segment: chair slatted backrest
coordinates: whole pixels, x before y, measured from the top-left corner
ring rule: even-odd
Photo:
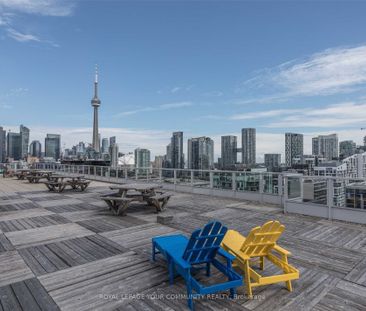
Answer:
[[[206,224],[203,229],[198,229],[193,232],[188,243],[182,258],[191,264],[197,264],[210,262],[215,257],[217,250],[218,250],[226,232],[227,232],[227,227],[223,226],[220,222],[211,222]]]
[[[241,251],[245,253],[246,255],[251,257],[262,256],[268,254],[269,252],[274,246],[276,242],[281,235],[285,228],[279,221],[270,221],[261,226],[253,228],[246,239],[241,248]]]

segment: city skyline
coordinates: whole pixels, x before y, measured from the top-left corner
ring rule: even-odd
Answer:
[[[153,155],[162,155],[173,131],[184,131],[183,151],[187,155],[187,138],[205,136],[214,139],[216,161],[220,155],[221,136],[234,135],[240,137],[241,128],[257,128],[257,162],[263,162],[264,153],[280,153],[284,159],[284,132],[304,133],[304,153],[311,154],[311,139],[316,136],[337,133],[340,141],[352,140],[361,145],[364,134],[359,128],[366,126],[366,105],[364,88],[366,80],[366,47],[362,30],[366,24],[362,14],[366,4],[324,3],[273,4],[269,3],[213,3],[209,5],[201,3],[159,3],[149,4],[92,2],[87,4],[74,1],[56,4],[52,1],[32,1],[32,6],[18,6],[8,1],[0,1],[0,27],[3,56],[0,61],[3,71],[0,81],[0,124],[7,130],[18,131],[18,124],[25,123],[31,130],[30,141],[43,140],[46,133],[62,133],[62,147],[69,147],[81,141],[89,142],[93,117],[90,108],[90,89],[94,64],[98,63],[101,69],[101,96],[103,103],[99,112],[99,131],[103,137],[117,136],[120,152],[129,152],[139,147],[150,149]],[[214,23],[218,16],[224,19],[224,23]],[[100,15],[109,18],[100,20],[95,17]],[[192,25],[192,29],[186,29],[187,22]],[[328,27],[323,27],[326,15]],[[319,14],[313,14],[314,7]],[[339,23],[340,18],[346,22]]]

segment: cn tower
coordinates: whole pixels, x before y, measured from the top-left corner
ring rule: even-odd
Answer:
[[[100,151],[99,133],[98,122],[98,109],[101,103],[100,99],[98,97],[98,70],[96,66],[95,71],[94,92],[94,96],[91,101],[91,104],[94,108],[93,130],[93,135],[92,146],[95,151],[99,153]]]

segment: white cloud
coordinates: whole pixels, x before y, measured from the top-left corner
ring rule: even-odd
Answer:
[[[220,91],[210,91],[212,92],[207,92],[203,94],[204,96],[213,97],[220,97],[224,95],[224,93]]]
[[[297,110],[297,109],[292,110],[287,110],[287,116],[286,116],[278,121],[275,121],[267,125],[267,127],[280,128],[309,128],[313,127],[317,128],[332,128],[336,129],[342,127],[366,127],[366,103],[345,102],[345,103],[330,105],[323,108],[317,109],[314,108],[310,109]]]
[[[279,109],[277,110],[261,111],[249,113],[239,114],[233,115],[229,118],[232,120],[238,120],[257,119],[262,118],[273,117],[282,116],[287,114],[300,113],[304,111],[305,110],[297,109]]]
[[[176,102],[178,103],[163,104],[159,106],[162,109],[170,109],[186,107],[192,106],[192,103],[190,102]]]
[[[41,39],[34,35],[29,34],[25,34],[15,30],[16,29],[10,28],[8,29],[7,30],[8,36],[19,42],[28,42],[30,41],[41,42]]]
[[[44,15],[47,16],[67,16],[72,15],[75,4],[71,1],[45,0],[0,0],[0,8],[7,10],[17,11],[23,13]]]
[[[244,99],[242,103],[247,104],[253,102],[265,103],[276,102],[287,99],[294,96],[308,96],[327,95],[354,91],[358,87],[362,86],[366,84],[366,45],[354,47],[342,47],[330,49],[312,55],[305,59],[299,59],[287,62],[273,68],[265,69],[254,77],[245,81],[239,89],[247,91],[250,89],[266,90],[265,96],[256,98]]]
[[[188,85],[184,86],[176,86],[171,89],[170,92],[173,93],[184,91],[187,92],[191,90],[194,86],[195,85]]]
[[[188,107],[194,105],[190,102],[175,102],[177,103],[173,103],[163,104],[158,106],[152,107],[144,107],[137,109],[123,112],[116,114],[116,117],[121,117],[141,113],[153,111],[160,111],[164,110],[177,109],[185,107]]]
[[[0,108],[3,109],[11,109],[12,107],[12,106],[8,104],[0,103]]]
[[[29,32],[20,31],[17,25],[15,17],[20,14],[28,14],[50,16],[68,16],[72,14],[76,3],[73,1],[43,0],[0,0],[0,27],[4,28],[8,37],[20,42],[32,42],[45,43],[50,45],[53,47],[60,47],[57,43],[49,40],[41,39],[39,35],[28,33]],[[22,28],[24,29],[24,24]]]
[[[171,93],[175,93],[182,89],[181,87],[175,87],[171,89]]]

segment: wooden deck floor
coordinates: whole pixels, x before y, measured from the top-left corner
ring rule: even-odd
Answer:
[[[191,231],[214,219],[220,220],[228,226],[245,234],[254,226],[263,224],[266,220],[277,219],[286,225],[286,230],[279,244],[294,253],[289,261],[301,271],[301,278],[293,283],[294,291],[289,293],[281,283],[255,289],[256,300],[246,300],[243,287],[239,289],[237,299],[232,300],[225,297],[213,297],[196,301],[196,310],[366,310],[366,227],[358,225],[296,215],[284,215],[279,208],[241,201],[180,193],[176,193],[169,204],[169,213],[174,214],[174,221],[168,225],[158,224],[153,209],[143,204],[136,203],[128,209],[128,217],[113,216],[98,198],[100,194],[110,192],[107,184],[93,182],[85,193],[67,191],[61,194],[48,192],[44,186],[16,180],[0,178],[0,310],[146,310],[188,310],[186,306],[184,282],[178,278],[174,286],[167,285],[167,270],[163,261],[150,262],[151,236],[180,233],[189,235]],[[221,275],[214,273],[213,280],[219,279]],[[275,269],[269,265],[269,274]]]

